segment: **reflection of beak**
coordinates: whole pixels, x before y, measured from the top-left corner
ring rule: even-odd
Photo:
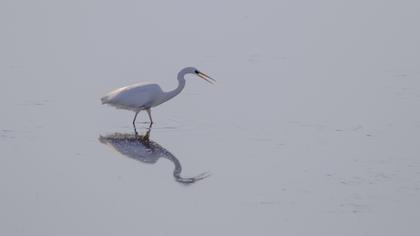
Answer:
[[[197,71],[196,74],[201,78],[212,84],[215,82],[217,81],[215,80],[209,76],[199,71]]]

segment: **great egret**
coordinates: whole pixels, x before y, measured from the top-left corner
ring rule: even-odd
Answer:
[[[149,164],[154,164],[161,158],[167,159],[173,163],[175,167],[173,171],[173,175],[176,181],[180,183],[187,184],[191,184],[197,181],[201,180],[210,176],[211,175],[206,172],[198,175],[194,177],[186,178],[181,176],[182,168],[180,161],[171,153],[166,149],[161,146],[157,143],[149,139],[151,127],[145,135],[138,135],[135,130],[135,134],[127,134],[115,133],[110,135],[104,136],[99,136],[99,141],[104,144],[105,144],[123,155],[141,162]]]
[[[151,112],[151,108],[159,105],[169,100],[179,94],[185,86],[185,75],[190,74],[194,74],[212,84],[215,80],[193,67],[185,67],[177,74],[178,86],[173,91],[164,92],[158,84],[142,83],[135,84],[117,89],[110,92],[101,98],[102,104],[107,104],[115,107],[118,109],[123,109],[135,111],[133,122],[134,127],[138,113],[143,110],[146,110],[150,120],[150,123],[153,123]]]

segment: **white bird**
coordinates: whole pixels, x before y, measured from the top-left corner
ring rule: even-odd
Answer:
[[[151,112],[151,108],[159,105],[169,100],[179,94],[184,89],[186,81],[184,77],[188,74],[194,74],[210,83],[216,82],[215,80],[193,67],[185,67],[177,74],[178,86],[173,91],[164,92],[158,84],[146,83],[139,83],[123,87],[110,92],[101,98],[102,104],[107,104],[115,107],[118,109],[124,109],[134,111],[135,115],[133,121],[134,127],[138,113],[143,110],[146,110],[152,125],[153,122]]]

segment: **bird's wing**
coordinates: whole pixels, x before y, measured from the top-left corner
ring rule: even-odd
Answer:
[[[158,84],[141,84],[136,84],[117,89],[109,93],[102,98],[101,99],[103,104],[109,104],[114,106],[118,108],[127,109],[131,109],[135,110],[141,108],[146,108],[151,106],[157,97],[162,91]]]

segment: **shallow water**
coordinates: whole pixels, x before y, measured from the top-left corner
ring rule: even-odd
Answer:
[[[254,235],[417,235],[420,231],[417,220],[420,216],[420,161],[419,157],[420,123],[420,34],[417,28],[419,4],[400,1],[397,5],[369,2],[335,3],[305,1],[261,2],[236,4],[216,1],[198,4],[194,2],[160,3],[81,1],[62,3],[54,1],[2,1],[0,8],[2,35],[0,61],[1,105],[0,128],[0,235]],[[175,88],[178,69],[192,64],[217,80],[215,87],[192,77],[188,78],[185,90],[177,97],[153,110],[154,124],[150,131],[152,145],[136,141],[131,121],[135,114],[101,105],[99,98],[111,89],[141,81],[158,82],[167,90]],[[140,112],[137,128],[141,138],[148,132],[147,115]],[[111,144],[104,145],[104,137],[114,138],[122,136],[125,142],[117,148]],[[199,177],[194,183],[184,184],[175,174],[180,165],[182,178]]]

